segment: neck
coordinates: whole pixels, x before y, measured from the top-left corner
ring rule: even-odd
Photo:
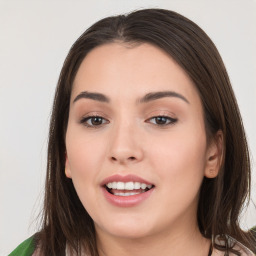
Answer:
[[[181,229],[177,232],[171,232],[158,234],[154,234],[154,236],[150,236],[141,238],[125,238],[106,236],[103,234],[98,234],[97,240],[99,252],[99,256],[131,256],[129,255],[138,256],[145,255],[149,256],[153,256],[161,254],[161,256],[171,256],[169,255],[182,256],[186,255],[195,256],[208,256],[208,252],[210,247],[210,241],[202,236],[200,232],[197,227],[189,230],[187,228],[184,233]]]

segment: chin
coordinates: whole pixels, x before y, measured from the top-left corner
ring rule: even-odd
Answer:
[[[134,220],[129,221],[126,219],[122,221],[115,219],[114,221],[111,221],[107,222],[112,224],[108,224],[102,225],[100,226],[96,225],[96,227],[104,232],[105,232],[115,237],[126,239],[139,239],[148,236],[152,234],[152,230],[148,224],[142,221],[138,222]]]
[[[110,232],[109,232],[112,236],[117,237],[121,239],[128,239],[132,240],[141,239],[151,235],[150,232],[146,231],[147,230],[130,229],[113,229],[115,230],[110,230]]]

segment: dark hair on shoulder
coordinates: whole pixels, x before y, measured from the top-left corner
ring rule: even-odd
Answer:
[[[242,231],[239,225],[239,216],[246,199],[250,193],[250,162],[247,142],[238,106],[223,62],[214,44],[202,29],[190,20],[175,12],[162,9],[144,9],[127,14],[105,18],[97,22],[84,32],[72,46],[64,63],[59,79],[54,100],[50,125],[48,151],[48,158],[42,230],[39,235],[41,255],[65,255],[66,244],[79,256],[83,247],[93,256],[98,255],[93,221],[84,208],[78,197],[71,180],[65,177],[65,136],[69,114],[69,105],[73,82],[82,61],[91,50],[98,46],[113,42],[120,42],[130,44],[148,43],[160,48],[172,57],[184,70],[195,84],[202,102],[204,113],[206,131],[208,140],[214,137],[218,130],[223,131],[224,153],[222,166],[217,177],[213,179],[204,178],[201,188],[198,209],[198,225],[203,236],[207,238],[220,234],[226,234],[233,237],[250,248],[250,239],[246,233]]]

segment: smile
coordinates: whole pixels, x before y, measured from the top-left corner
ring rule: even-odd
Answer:
[[[114,195],[119,196],[131,196],[143,193],[149,190],[153,187],[153,185],[144,183],[129,181],[130,182],[113,181],[115,182],[110,182],[106,184],[106,188],[108,192]]]
[[[118,175],[114,175],[104,180],[102,183],[103,192],[107,201],[117,206],[124,207],[130,206],[134,206],[142,202],[151,195],[152,191],[154,190],[155,186],[149,182],[137,176],[133,175],[122,176]]]

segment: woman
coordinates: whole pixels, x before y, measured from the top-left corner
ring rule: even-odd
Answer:
[[[56,90],[49,136],[47,177],[45,191],[43,229],[22,245],[31,251],[26,255],[145,255],[175,255],[254,255],[248,248],[252,248],[251,237],[240,229],[238,221],[241,208],[250,191],[250,168],[248,148],[238,107],[226,70],[217,49],[205,33],[195,24],[177,13],[160,9],[146,9],[124,15],[103,19],[88,29],[73,45],[64,63]],[[10,255],[17,255],[18,249]]]

